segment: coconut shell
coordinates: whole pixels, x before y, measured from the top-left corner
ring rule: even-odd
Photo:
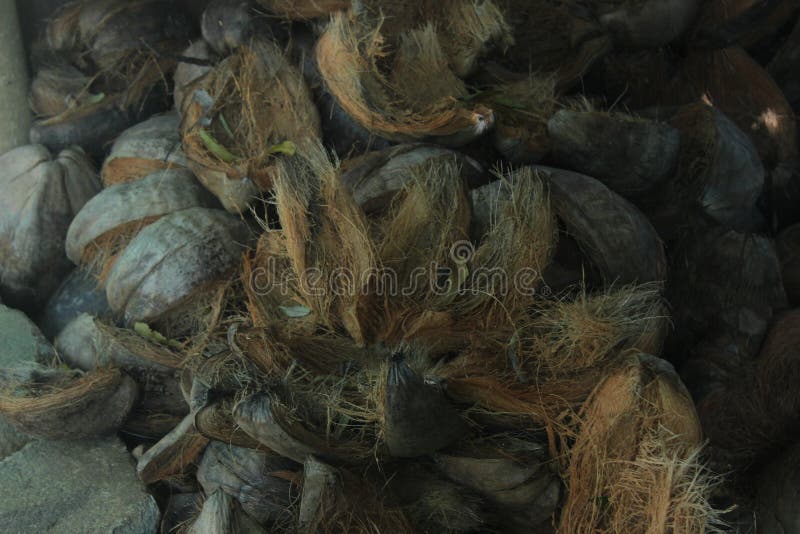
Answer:
[[[797,4],[791,0],[773,0],[765,2],[757,0],[708,0],[701,3],[693,33],[693,44],[702,47],[711,47],[720,48],[738,44],[746,48],[759,44],[776,34],[783,24],[788,22],[797,10]]]
[[[450,401],[439,387],[426,384],[422,377],[408,366],[400,355],[393,357],[389,367],[383,403],[384,424],[383,435],[390,454],[396,457],[411,457],[429,454],[445,447],[464,435],[468,430],[457,409]]]
[[[190,524],[193,518],[200,510],[203,500],[201,494],[192,492],[193,493],[175,493],[171,495],[162,513],[161,526],[161,532],[172,532],[176,531],[186,524]]]
[[[795,443],[787,448],[779,455],[771,459],[770,463],[763,468],[757,477],[756,486],[756,505],[757,521],[759,532],[797,532],[800,528],[800,501],[797,490],[800,480],[800,446]]]
[[[663,281],[666,275],[666,262],[662,242],[650,223],[637,208],[595,179],[573,172],[547,167],[535,166],[536,171],[547,177],[550,188],[551,201],[568,234],[575,238],[582,250],[599,271],[606,284],[625,284],[637,282]]]
[[[11,150],[0,157],[0,186],[4,193],[0,202],[0,292],[7,303],[31,310],[44,303],[70,269],[63,251],[67,229],[73,217],[101,187],[91,162],[79,148],[65,150],[54,159],[44,146],[30,145]]]
[[[292,20],[304,20],[327,16],[336,11],[349,9],[351,3],[350,0],[257,0],[258,4],[278,16]]]
[[[104,161],[101,174],[104,185],[108,186],[137,180],[160,170],[187,167],[187,162],[182,150],[179,129],[180,120],[175,111],[155,116],[124,131],[114,143],[108,156]]]
[[[203,12],[201,20],[201,29],[204,40],[218,53],[223,55],[243,44],[247,43],[252,38],[255,28],[256,16],[253,10],[254,6],[252,2],[240,0],[211,0]]]
[[[183,474],[199,457],[205,448],[209,440],[198,433],[194,427],[193,416],[190,414],[185,417],[181,423],[154,445],[147,450],[139,459],[137,465],[137,473],[142,481],[146,484],[150,484]]]
[[[647,0],[643,2],[634,1],[618,3],[612,8],[603,10],[599,15],[600,22],[612,35],[616,44],[636,48],[646,48],[664,46],[674,41],[688,30],[693,22],[699,6],[703,3],[697,0]]]
[[[397,193],[409,184],[413,177],[413,169],[420,169],[438,160],[454,160],[459,166],[461,177],[465,183],[476,186],[484,179],[485,171],[479,163],[467,156],[452,150],[432,146],[407,144],[388,148],[383,150],[369,153],[360,158],[345,163],[346,170],[342,174],[341,180],[350,189],[357,204],[367,213],[384,211]]]
[[[792,305],[796,305],[800,304],[800,224],[795,224],[782,231],[776,238],[776,244],[777,252],[781,267],[781,275],[786,293],[789,301]]]
[[[100,258],[99,269],[109,269],[106,260],[120,253],[142,228],[166,215],[177,213],[190,208],[211,208],[217,205],[213,196],[199,184],[190,171],[183,169],[157,171],[136,181],[112,186],[105,189],[89,201],[74,218],[67,234],[66,245],[67,256],[76,264],[96,264]]]
[[[259,523],[285,522],[291,519],[288,508],[292,498],[292,483],[289,478],[300,468],[297,464],[288,459],[272,454],[234,446],[214,441],[208,446],[198,467],[197,478],[208,496],[219,489],[237,499],[245,512]]]
[[[74,371],[58,370],[45,371],[41,376],[45,386],[49,383],[54,384],[52,389],[45,389],[38,393],[33,392],[5,394],[0,397],[0,414],[24,433],[44,439],[57,440],[83,439],[114,433],[120,428],[131,410],[137,398],[137,386],[131,378],[115,369],[101,369],[82,375],[75,375]],[[18,389],[26,386],[21,384]]]
[[[800,374],[800,310],[792,310],[781,315],[772,325],[759,355],[759,368],[758,377],[766,409],[772,418],[779,422],[776,426],[781,429],[788,435],[794,435],[793,429],[800,430],[800,395],[795,394],[792,385],[796,383]]]
[[[192,100],[187,100],[187,96],[192,94],[194,83],[211,71],[216,61],[215,55],[207,42],[201,39],[194,42],[182,52],[181,57],[187,59],[177,64],[174,75],[174,107],[180,117],[182,117],[185,105],[189,104]]]
[[[106,298],[105,291],[97,286],[97,280],[86,272],[80,269],[74,269],[65,279],[46,304],[39,324],[45,336],[52,340],[73,320],[84,313],[104,319],[111,320],[113,315]]]
[[[187,527],[187,534],[212,534],[226,532],[233,532],[238,531],[239,524],[237,524],[233,498],[221,490],[219,490],[208,496],[203,503],[201,511],[194,521]]]
[[[277,147],[288,142],[293,144],[287,151],[303,150],[304,144],[320,137],[319,116],[309,91],[299,72],[290,64],[284,52],[274,43],[261,39],[240,48],[233,54],[219,63],[195,85],[191,101],[182,103],[183,119],[181,127],[184,150],[189,160],[189,165],[204,185],[215,194],[230,212],[239,213],[245,210],[260,191],[269,191],[272,186],[277,158],[282,157]]]
[[[551,140],[552,158],[557,164],[598,179],[615,192],[628,198],[639,197],[670,177],[677,167],[681,138],[678,131],[667,124],[614,113],[560,110],[548,121],[547,130]]]
[[[118,313],[123,313],[126,324],[158,320],[215,282],[226,280],[238,264],[243,245],[247,240],[247,230],[241,221],[221,211],[197,207],[186,209],[164,217],[140,231],[114,263],[107,280],[106,291],[110,306]]]
[[[233,402],[220,401],[200,408],[195,414],[195,426],[201,434],[211,439],[239,447],[254,449],[266,449],[266,447],[248,434],[238,426],[233,417]]]

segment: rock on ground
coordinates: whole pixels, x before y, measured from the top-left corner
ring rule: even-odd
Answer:
[[[120,534],[148,534],[158,532],[160,514],[154,498],[148,494],[136,476],[132,458],[118,438],[83,442],[58,442],[38,441],[30,443],[0,463],[0,524],[4,533],[10,534],[36,532],[41,533],[87,533],[102,532]]]

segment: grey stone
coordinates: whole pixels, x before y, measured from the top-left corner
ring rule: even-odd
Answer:
[[[133,460],[121,442],[116,438],[79,442],[60,442],[38,441],[30,443],[0,463],[0,524],[4,533],[10,534],[35,532],[62,533],[84,533],[147,534],[158,532],[160,514],[154,498],[148,494],[136,476]]]

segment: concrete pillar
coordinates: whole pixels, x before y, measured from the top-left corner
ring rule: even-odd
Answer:
[[[26,61],[17,13],[15,0],[0,0],[0,155],[18,146],[27,144],[31,120],[31,114],[28,103],[28,79]]]

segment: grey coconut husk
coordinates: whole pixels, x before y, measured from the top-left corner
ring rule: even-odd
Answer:
[[[756,484],[756,510],[758,527],[764,532],[791,532],[800,529],[800,516],[798,512],[798,499],[796,489],[800,479],[800,448],[796,443],[786,448],[783,452],[771,460],[769,464],[758,474]]]
[[[80,148],[67,149],[54,157],[42,145],[28,145],[10,151],[0,157],[0,166],[3,170],[0,182],[4,192],[0,206],[0,292],[6,302],[31,310],[44,303],[69,271],[69,263],[63,251],[67,229],[73,217],[91,197],[99,191],[100,185],[92,163]]]
[[[219,490],[226,492],[237,500],[247,514],[262,525],[285,526],[294,519],[290,507],[297,491],[295,484],[300,467],[297,463],[273,453],[252,450],[214,441],[209,444],[198,467],[198,479],[206,494],[210,495]]]
[[[600,22],[611,34],[616,44],[623,47],[642,48],[652,48],[667,45],[685,34],[691,27],[699,8],[704,3],[697,0],[649,0],[641,1],[612,0],[598,2],[595,12]]]
[[[174,82],[173,96],[174,108],[181,118],[183,114],[184,106],[191,101],[186,99],[192,94],[194,84],[204,76],[211,71],[218,58],[206,41],[199,38],[183,50],[181,56],[187,60],[177,63],[173,78]]]
[[[256,15],[253,9],[255,6],[254,2],[239,0],[212,0],[206,5],[201,18],[201,31],[204,39],[217,53],[225,55],[239,46],[248,42],[253,38],[256,25]]]
[[[235,213],[244,212],[260,191],[267,191],[272,187],[276,161],[303,149],[306,143],[319,137],[319,116],[309,91],[300,74],[289,62],[285,52],[269,40],[255,39],[223,60],[194,84],[191,98],[181,103],[183,148],[189,160],[189,165],[203,184],[217,196],[228,210]]]
[[[800,63],[800,21],[794,25],[793,29],[779,49],[768,63],[767,68],[768,72],[782,90],[787,100],[795,111],[800,103],[800,79],[796,78],[797,67]]]
[[[184,527],[195,517],[202,506],[203,499],[201,494],[194,492],[187,493],[175,493],[170,496],[162,512],[161,525],[161,532],[168,532],[166,533],[178,532]]]
[[[124,131],[115,141],[109,154],[104,161],[101,172],[103,182],[106,187],[139,179],[161,170],[186,168],[188,163],[182,150],[179,129],[180,119],[175,111],[152,117]]]
[[[204,309],[199,300],[212,297],[219,285],[225,285],[240,262],[240,255],[248,239],[248,229],[239,219],[220,210],[194,207],[171,214],[142,229],[119,256],[110,271],[106,283],[106,291],[110,306],[117,312],[123,314],[125,323],[131,325],[136,322],[168,322],[171,314],[172,326],[166,324],[165,335],[171,335],[170,330],[175,330],[175,334],[185,335],[197,327],[188,315]]]
[[[198,433],[194,426],[193,415],[187,415],[179,424],[160,440],[146,451],[137,461],[137,473],[140,479],[146,484],[150,484],[185,474],[199,458],[208,445],[209,440]]]
[[[103,289],[98,287],[96,278],[79,268],[76,268],[67,276],[45,305],[39,323],[40,328],[48,339],[53,340],[73,320],[85,313],[109,321],[113,321],[113,313],[109,306]]]
[[[207,497],[203,503],[201,511],[194,521],[188,526],[186,532],[190,534],[212,534],[224,532],[236,532],[244,534],[264,534],[266,531],[245,513],[241,509],[233,498],[220,489],[213,494]]]
[[[762,43],[772,37],[784,25],[788,22],[797,11],[797,5],[790,0],[780,0],[763,4],[753,0],[710,0],[699,4],[699,9],[691,36],[693,44],[700,48],[714,47],[721,48],[734,45],[750,48]]]
[[[414,21],[413,26],[405,27],[404,22],[414,10],[408,10],[403,17],[384,19],[367,7],[336,14],[316,45],[316,61],[327,89],[351,118],[377,136],[399,142],[428,140],[450,146],[459,146],[467,143],[487,132],[494,121],[490,108],[458,100],[467,95],[465,86],[459,77],[458,68],[453,69],[447,45],[447,31],[435,27],[435,13]],[[454,2],[470,12],[474,4]]]
[[[67,256],[75,263],[83,266],[104,281],[116,259],[141,230],[163,217],[193,208],[213,208],[219,206],[215,198],[204,188],[187,169],[178,168],[156,171],[136,181],[109,186],[87,202],[73,220],[67,233],[66,244]]]
[[[85,374],[80,372],[62,369],[46,369],[34,374],[32,381],[25,383],[5,383],[0,399],[0,415],[24,433],[44,439],[57,440],[82,439],[112,434],[120,428],[133,407],[137,398],[137,385],[132,379],[117,369],[103,368]]]

